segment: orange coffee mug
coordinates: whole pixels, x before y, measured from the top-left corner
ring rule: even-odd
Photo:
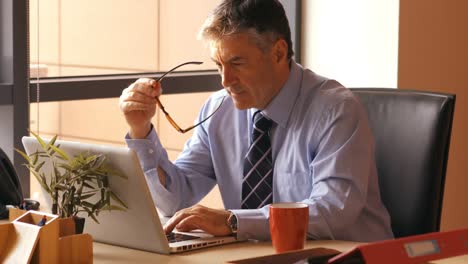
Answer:
[[[274,204],[271,204],[269,210],[269,220],[272,243],[277,253],[293,250],[299,250],[304,248],[308,226],[309,212],[309,208],[307,204],[303,203],[278,203]]]

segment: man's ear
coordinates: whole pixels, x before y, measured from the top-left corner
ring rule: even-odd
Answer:
[[[273,47],[273,55],[276,62],[279,63],[283,61],[287,62],[288,61],[287,57],[288,51],[288,46],[285,40],[284,39],[281,39],[277,40]]]

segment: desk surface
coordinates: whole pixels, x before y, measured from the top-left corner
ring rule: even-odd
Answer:
[[[98,243],[94,243],[94,264],[108,263],[110,264],[129,263],[188,263],[192,264],[201,263],[223,263],[227,261],[247,258],[274,254],[274,250],[270,242],[253,242],[249,241],[223,245],[191,251],[184,253],[180,253],[169,255],[164,255],[129,249]],[[351,248],[356,244],[355,242],[333,241],[307,241],[306,248],[321,247],[331,248],[341,251],[347,250]]]
[[[94,263],[98,264],[143,263],[187,263],[191,264],[204,263],[223,263],[227,261],[275,254],[271,242],[254,242],[250,241],[219,246],[170,255],[164,255],[99,243],[93,243]],[[334,249],[340,251],[347,251],[359,243],[353,242],[325,240],[321,241],[307,241],[305,248],[321,247]],[[468,255],[453,258],[430,262],[436,264],[464,264],[468,263]],[[0,224],[9,222],[5,220],[0,220]]]
[[[223,263],[227,261],[255,257],[274,254],[271,242],[249,242],[251,241],[213,247],[182,253],[170,255],[163,255],[113,246],[99,243],[94,243],[94,263],[98,264],[105,263],[113,264],[126,263],[187,263],[191,264],[204,263]],[[331,241],[307,241],[306,248],[321,247],[335,249],[341,251],[345,251],[350,249],[358,243],[354,242],[338,241]],[[468,263],[468,255],[458,257],[430,262],[434,264],[464,264]]]

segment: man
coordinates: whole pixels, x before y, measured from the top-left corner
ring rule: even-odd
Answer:
[[[183,231],[201,229],[218,236],[235,233],[239,239],[269,239],[268,205],[274,202],[304,202],[309,204],[309,216],[308,237],[314,239],[330,239],[370,241],[392,238],[389,216],[380,199],[374,156],[374,145],[365,110],[351,92],[335,81],[327,79],[303,68],[292,60],[293,53],[288,22],[281,4],[274,0],[225,0],[216,8],[203,25],[200,35],[209,45],[212,59],[218,67],[224,90],[214,93],[201,109],[198,120],[204,120],[223,102],[218,111],[207,121],[195,129],[192,137],[175,163],[170,162],[150,122],[155,112],[155,98],[161,94],[160,84],[151,79],[139,79],[123,91],[120,106],[130,127],[126,144],[137,152],[157,205],[164,214],[173,216],[165,226],[166,232],[176,229]],[[217,183],[226,209],[218,210],[196,205]]]

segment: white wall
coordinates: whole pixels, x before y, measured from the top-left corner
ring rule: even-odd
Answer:
[[[317,73],[337,80],[347,87],[397,87],[398,47],[399,1],[391,0],[381,0],[377,1],[371,0],[303,0],[302,60],[302,64]]]

